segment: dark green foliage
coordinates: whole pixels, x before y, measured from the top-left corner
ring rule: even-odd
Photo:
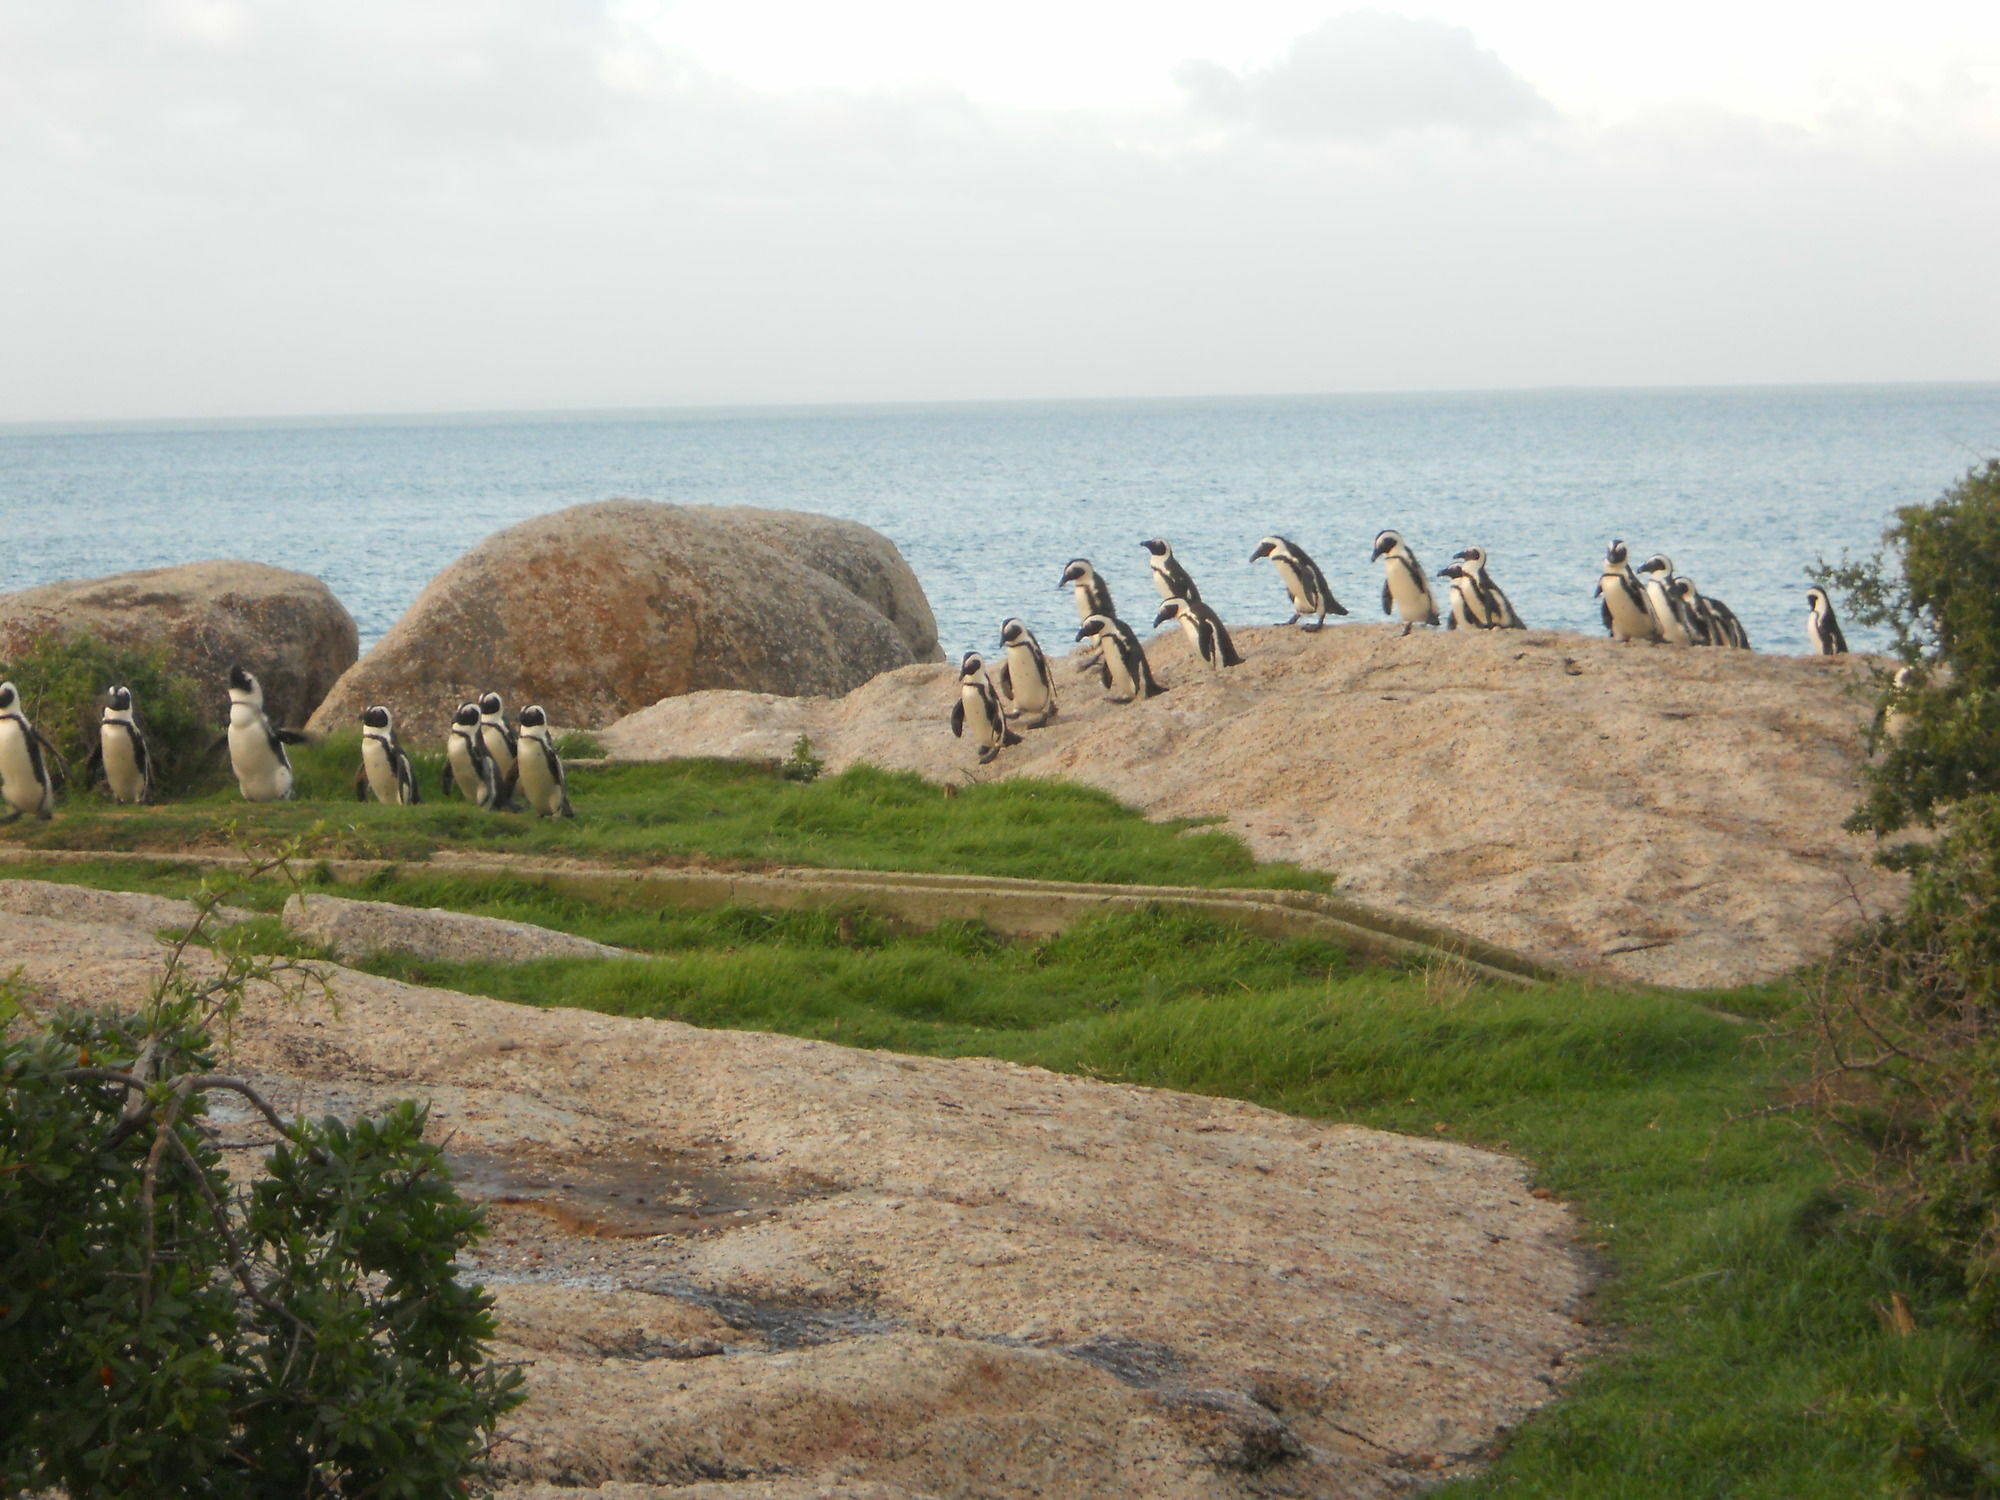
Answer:
[[[807,783],[817,780],[824,768],[824,759],[814,754],[812,743],[807,735],[801,733],[795,741],[788,757],[779,767],[779,774],[788,781]]]
[[[156,797],[182,796],[219,785],[225,777],[225,761],[209,751],[226,723],[226,702],[220,693],[206,693],[191,679],[170,670],[162,653],[110,646],[89,635],[49,634],[0,667],[0,677],[15,682],[30,720],[57,748],[70,773],[69,798],[98,794],[100,789],[85,785],[87,764],[98,744],[98,725],[107,690],[116,684],[132,688],[137,715],[153,759]]]

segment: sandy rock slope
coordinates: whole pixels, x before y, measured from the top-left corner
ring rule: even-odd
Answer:
[[[1062,777],[1102,787],[1152,816],[1220,818],[1260,855],[1338,872],[1347,893],[1555,961],[1671,985],[1732,984],[1775,976],[1824,952],[1839,930],[1895,901],[1902,886],[1870,863],[1871,845],[1839,827],[1857,800],[1870,711],[1866,661],[1633,645],[1555,632],[1448,633],[1345,624],[1314,634],[1275,628],[1236,630],[1246,665],[1217,675],[1195,663],[1178,631],[1147,642],[1168,692],[1141,704],[1117,706],[1060,660],[1061,713],[985,771],[945,724],[955,694],[953,666],[915,666],[888,673],[838,700],[713,691],[665,701],[618,722],[600,736],[616,757],[782,756],[803,731],[836,770],[862,760],[949,780],[1019,775]]]
[[[1578,1318],[1588,1283],[1565,1208],[1530,1193],[1521,1162],[1452,1144],[1290,1118],[1245,1104],[1093,1082],[995,1062],[914,1059],[774,1036],[504,1004],[328,968],[338,1003],[255,996],[232,1059],[286,1111],[353,1113],[405,1095],[428,1099],[468,1189],[490,1201],[494,1233],[471,1267],[498,1294],[503,1356],[526,1360],[532,1394],[498,1455],[514,1495],[619,1497],[988,1496],[1382,1496],[1463,1467],[1504,1426],[1549,1397],[1588,1342]],[[0,941],[24,983],[71,1002],[133,1001],[161,960],[145,904],[122,923],[100,902],[92,923],[0,914]],[[262,1129],[252,1116],[222,1114],[237,1140]]]

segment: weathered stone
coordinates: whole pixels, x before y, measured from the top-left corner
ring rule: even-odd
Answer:
[[[61,918],[72,921],[140,926],[156,931],[187,928],[194,923],[198,909],[189,901],[147,893],[114,891],[32,879],[0,879],[0,911],[17,915]],[[239,907],[217,905],[211,915],[211,926],[230,925],[247,919],[255,914]]]
[[[934,621],[914,576],[886,538],[854,523],[798,513],[621,500],[578,506],[518,524],[481,542],[435,578],[401,620],[337,684],[314,717],[313,728],[346,727],[369,703],[387,703],[418,738],[440,733],[456,705],[483,690],[499,690],[514,706],[539,701],[560,724],[599,724],[671,695],[712,688],[742,688],[796,695],[843,693],[884,670],[939,657]]]
[[[299,726],[358,657],[356,622],[324,583],[312,575],[241,560],[213,560],[84,580],[57,581],[0,597],[0,655],[17,653],[48,634],[88,634],[116,647],[163,650],[171,668],[213,690],[218,724],[227,712],[227,671],[238,664],[257,675],[265,690],[267,712],[279,726]]]
[[[309,893],[295,893],[285,903],[282,919],[287,930],[348,962],[387,952],[455,962],[519,962],[552,957],[624,957],[626,951],[571,934],[523,922]]]

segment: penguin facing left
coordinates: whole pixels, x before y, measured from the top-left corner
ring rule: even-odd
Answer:
[[[455,714],[448,735],[442,778],[443,793],[448,797],[454,787],[478,808],[491,810],[501,806],[500,785],[496,766],[485,748],[480,704],[475,700],[461,703]]]
[[[0,683],[0,794],[10,809],[0,823],[11,823],[30,811],[43,821],[53,817],[55,787],[44,752],[47,741],[25,716],[16,686],[10,681]]]
[[[1454,554],[1454,561],[1462,565],[1481,617],[1478,622],[1484,629],[1522,629],[1526,628],[1507,596],[1487,571],[1487,558],[1483,548],[1474,544]]]
[[[1286,625],[1299,624],[1307,614],[1316,616],[1314,623],[1301,625],[1302,630],[1312,632],[1322,629],[1326,615],[1346,616],[1348,612],[1336,599],[1317,563],[1303,549],[1282,536],[1267,536],[1261,540],[1249,559],[1252,563],[1266,557],[1270,558],[1292,605],[1293,613]]]
[[[1807,623],[1807,635],[1814,654],[1826,655],[1847,654],[1849,649],[1829,598],[1823,589],[1815,587],[1808,591],[1807,598],[1810,612]]]
[[[1107,583],[1098,575],[1089,559],[1076,557],[1065,566],[1058,589],[1066,587],[1074,589],[1075,603],[1080,624],[1094,614],[1115,617],[1111,593]]]
[[[517,732],[505,721],[503,700],[500,694],[488,691],[479,697],[481,743],[494,764],[503,803],[512,801],[517,777]]]
[[[136,721],[133,695],[129,687],[120,685],[109,688],[106,704],[101,713],[98,743],[89,761],[93,779],[100,773],[116,802],[142,804],[151,802],[153,792],[149,752],[144,735]]]
[[[568,797],[563,763],[555,747],[544,709],[539,705],[527,705],[519,715],[517,766],[519,785],[531,808],[541,816],[571,818],[575,816]]]
[[[1141,546],[1149,552],[1151,576],[1162,599],[1180,598],[1192,604],[1200,603],[1200,594],[1190,575],[1174,556],[1170,544],[1163,539],[1155,538],[1142,542]]]
[[[1481,629],[1488,627],[1488,616],[1485,602],[1478,592],[1472,572],[1461,562],[1454,560],[1435,575],[1449,583],[1449,600],[1445,627],[1452,631],[1460,628]]]
[[[302,733],[274,728],[265,712],[263,688],[255,676],[239,666],[232,666],[229,675],[230,716],[226,738],[232,770],[246,801],[259,802],[291,799],[295,793],[295,782],[285,745],[308,742]]]
[[[1407,636],[1417,623],[1437,627],[1440,619],[1435,600],[1421,566],[1398,532],[1386,529],[1376,537],[1370,559],[1382,561],[1385,571],[1381,608],[1385,615],[1397,615],[1404,621],[1403,635]]]
[[[1153,623],[1157,627],[1172,621],[1179,621],[1201,660],[1215,670],[1241,665],[1244,659],[1236,650],[1224,624],[1212,608],[1198,601],[1170,597],[1162,603]]]
[[[1112,693],[1111,702],[1126,703],[1158,695],[1166,690],[1154,678],[1142,645],[1129,625],[1114,616],[1094,614],[1081,623],[1076,636],[1077,641],[1093,640],[1097,642],[1102,683]]]
[[[395,736],[391,712],[385,705],[376,705],[366,708],[360,717],[362,725],[362,763],[355,780],[356,800],[365,800],[371,792],[379,803],[394,805],[414,805],[422,802],[411,763]]]
[[[1010,717],[1031,716],[1024,719],[1023,727],[1036,728],[1044,726],[1058,711],[1052,675],[1045,655],[1033,633],[1020,618],[1010,617],[1000,627],[1004,658],[998,681],[999,691],[1011,704]]]
[[[949,721],[954,736],[963,738],[969,735],[978,742],[978,760],[981,765],[990,764],[1004,747],[1021,744],[1023,739],[1006,724],[998,693],[988,675],[981,654],[975,651],[964,654],[959,671],[959,699],[952,708]]]

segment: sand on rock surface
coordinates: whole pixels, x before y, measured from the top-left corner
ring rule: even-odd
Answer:
[[[861,760],[950,782],[1022,775],[1064,778],[1103,788],[1151,816],[1218,818],[1258,854],[1337,873],[1344,893],[1558,963],[1671,986],[1726,985],[1775,977],[1825,953],[1838,932],[1900,900],[1902,879],[1871,864],[1872,844],[1839,826],[1858,800],[1871,710],[1868,661],[1625,644],[1560,632],[1451,632],[1349,624],[1314,633],[1272,627],[1234,631],[1247,663],[1218,674],[1196,662],[1178,630],[1146,640],[1167,693],[1139,704],[1115,705],[1067,659],[1056,660],[1060,714],[986,769],[945,723],[956,696],[954,665],[896,669],[837,699],[710,691],[664,701],[606,727],[599,739],[615,758],[782,757],[802,732],[835,771]]]
[[[1456,1144],[1292,1118],[1243,1103],[1103,1083],[990,1061],[918,1059],[778,1036],[505,1004],[326,967],[337,1003],[257,994],[239,1023],[233,1063],[286,1111],[356,1113],[404,1096],[424,1099],[470,1193],[489,1201],[493,1234],[469,1266],[497,1294],[502,1357],[527,1361],[530,1396],[496,1455],[510,1493],[761,1497],[1386,1495],[1468,1466],[1501,1430],[1550,1397],[1593,1338],[1583,1319],[1591,1271],[1574,1250],[1569,1210],[1531,1192],[1523,1162]],[[0,941],[23,982],[53,1000],[128,1004],[142,995],[164,951],[139,905],[126,923],[0,914]],[[262,1122],[218,1109],[233,1139],[255,1139]]]

